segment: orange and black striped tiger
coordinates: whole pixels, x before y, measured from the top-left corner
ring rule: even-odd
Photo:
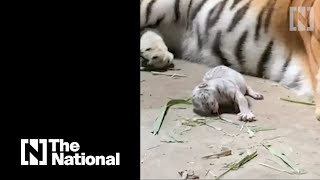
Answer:
[[[244,74],[265,78],[275,81],[293,90],[299,95],[305,95],[316,100],[316,116],[320,121],[320,74],[319,70],[320,62],[320,0],[140,0],[140,6],[141,56],[145,65],[161,68],[172,62],[171,52],[177,58],[206,65],[212,67],[223,65],[230,67]],[[290,14],[290,7],[314,7],[313,20],[308,12],[305,18],[298,13]],[[302,21],[306,27],[310,21],[314,21],[314,31],[290,31],[290,21],[295,26]]]

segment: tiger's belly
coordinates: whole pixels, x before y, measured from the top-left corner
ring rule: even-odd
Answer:
[[[253,75],[262,75],[269,78],[271,74],[267,72],[258,72],[264,70],[266,66],[272,65],[275,58],[280,59],[287,59],[288,50],[273,38],[272,33],[268,32],[269,28],[266,24],[271,22],[259,23],[259,15],[261,6],[253,6],[253,1],[242,1],[231,9],[234,1],[208,1],[201,9],[193,21],[190,29],[184,33],[184,37],[182,39],[182,55],[184,59],[205,64],[212,67],[223,64],[243,73]]]

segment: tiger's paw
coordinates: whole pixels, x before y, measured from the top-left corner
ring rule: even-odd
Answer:
[[[167,51],[167,52],[160,51],[158,50],[154,50],[150,48],[149,50],[143,51],[142,52],[140,55],[141,59],[141,66],[143,67],[155,69],[161,69],[171,67],[174,57],[173,54]],[[151,52],[148,52],[149,51]]]
[[[168,50],[168,49],[160,35],[152,31],[148,31],[143,34],[140,40],[140,50],[141,66],[144,67],[152,69],[161,69],[171,67],[169,66],[173,64],[174,55],[170,52]]]

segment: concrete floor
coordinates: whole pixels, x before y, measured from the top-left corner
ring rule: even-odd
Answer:
[[[175,60],[175,66],[181,71],[169,71],[165,72],[183,74],[188,77],[175,79],[168,76],[153,75],[149,72],[141,72],[141,171],[141,179],[180,179],[179,170],[191,170],[202,179],[213,179],[225,171],[223,167],[227,164],[240,158],[240,153],[248,149],[252,151],[257,150],[258,156],[235,171],[231,171],[220,179],[259,179],[320,179],[320,122],[314,118],[314,106],[302,105],[283,101],[278,98],[283,97],[297,98],[293,93],[276,83],[261,79],[245,76],[249,85],[264,95],[264,101],[252,101],[252,109],[257,117],[257,121],[245,124],[264,128],[275,128],[275,130],[257,132],[254,137],[250,138],[245,127],[240,133],[241,126],[236,125],[216,120],[208,123],[216,129],[205,126],[188,127],[181,124],[184,119],[191,119],[198,116],[192,110],[192,105],[177,105],[170,108],[158,135],[154,136],[151,132],[154,121],[160,112],[160,108],[172,98],[186,98],[191,96],[191,91],[201,80],[204,74],[209,68],[204,66],[183,61]],[[292,171],[289,167],[263,147],[261,143],[267,144],[284,152],[289,159],[295,163],[297,167],[307,172],[299,175],[281,172],[265,167],[258,163],[264,163],[283,170]],[[224,146],[232,151],[232,155],[215,159],[206,160],[201,157],[221,151]],[[241,124],[245,123],[236,120],[236,114],[223,114],[223,117]],[[164,140],[171,140],[170,135],[184,143],[172,143],[160,142]]]

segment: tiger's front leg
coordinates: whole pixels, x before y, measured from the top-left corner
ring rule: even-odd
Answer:
[[[157,31],[153,30],[149,30],[145,32],[141,35],[140,42],[140,62],[141,60],[140,66],[144,68],[153,69],[163,69],[169,67],[172,65],[174,57],[172,53],[168,51],[168,49],[163,39],[159,33]]]

